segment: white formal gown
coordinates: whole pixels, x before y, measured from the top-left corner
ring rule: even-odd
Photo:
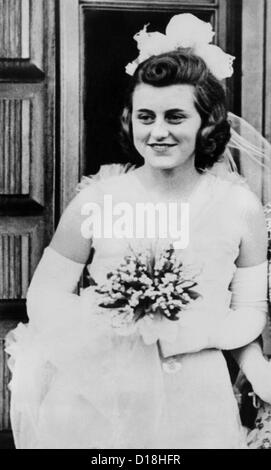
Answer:
[[[13,376],[11,384],[11,417],[16,446],[20,448],[173,448],[177,449],[214,448],[246,448],[245,440],[239,417],[238,409],[224,356],[220,350],[211,349],[177,356],[178,366],[171,373],[160,355],[157,343],[145,344],[139,332],[126,336],[119,335],[112,326],[108,310],[98,307],[99,295],[94,292],[94,287],[90,287],[81,294],[82,307],[78,321],[70,321],[54,329],[53,323],[40,332],[29,325],[20,325],[9,335],[8,348]],[[206,173],[190,197],[190,242],[188,248],[176,251],[184,263],[200,266],[200,273],[197,287],[202,296],[202,308],[211,310],[217,315],[223,315],[230,305],[231,296],[229,286],[236,268],[234,262],[238,255],[243,223],[236,208],[236,197],[245,197],[248,189],[238,182],[225,179]],[[154,196],[146,192],[136,174],[132,171],[125,174],[94,182],[90,186],[90,194],[100,195],[111,194],[115,203],[123,201],[134,204],[140,200],[149,200]],[[108,272],[118,265],[127,251],[127,246],[134,241],[114,238],[94,239],[95,256],[89,270],[96,283],[103,283]],[[48,317],[53,318],[54,311]]]

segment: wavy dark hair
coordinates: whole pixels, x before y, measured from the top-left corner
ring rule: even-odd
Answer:
[[[137,68],[131,80],[130,86],[127,91],[126,104],[123,110],[121,118],[122,130],[122,143],[126,150],[134,150],[132,130],[132,101],[134,90],[138,85],[143,83],[157,87],[161,87],[178,84],[188,84],[194,86],[194,90],[195,106],[202,120],[202,124],[197,136],[195,154],[195,167],[200,172],[206,168],[209,168],[222,157],[225,148],[230,138],[230,125],[227,119],[227,114],[225,93],[221,84],[210,71],[203,59],[196,55],[189,49],[181,49],[151,57],[140,64]]]

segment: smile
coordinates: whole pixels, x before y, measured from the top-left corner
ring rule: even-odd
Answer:
[[[160,144],[157,143],[153,144],[148,144],[153,150],[159,153],[160,153],[164,152],[173,147],[177,145],[175,144],[165,144],[167,143]]]

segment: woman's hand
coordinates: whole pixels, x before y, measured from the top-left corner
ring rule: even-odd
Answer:
[[[264,357],[260,341],[257,340],[242,348],[233,350],[230,352],[238,364],[244,375],[251,384],[254,392],[265,402],[271,404],[271,361],[269,361]]]
[[[170,342],[163,340],[159,341],[161,351],[163,356],[167,357],[179,354],[199,352],[198,351],[214,347],[215,339],[220,330],[220,326],[228,313],[226,309],[222,311],[215,310],[210,308],[208,309],[204,307],[202,301],[195,301],[198,305],[182,313],[180,319],[177,323],[178,329],[176,340],[174,342]]]
[[[265,402],[271,404],[271,363],[262,356],[261,360],[258,360],[257,365],[254,369],[250,374],[249,380],[252,386],[254,392]]]
[[[240,307],[235,309],[213,306],[209,308],[202,303],[198,303],[197,307],[182,313],[178,325],[178,331],[176,341],[172,343],[162,341],[160,342],[162,354],[166,357],[172,355],[197,352],[204,349],[212,349],[229,350],[242,347],[254,340],[261,334],[266,322],[266,301],[253,302],[250,306],[243,306],[239,303]]]

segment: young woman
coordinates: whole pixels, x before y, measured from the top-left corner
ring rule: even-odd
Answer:
[[[32,280],[27,297],[29,326],[21,325],[11,333],[8,350],[13,371],[11,417],[16,446],[22,448],[244,448],[246,444],[226,363],[221,350],[237,349],[234,354],[245,369],[255,371],[257,343],[247,346],[260,335],[265,325],[266,307],[266,228],[261,204],[239,178],[217,176],[211,170],[222,156],[230,138],[230,126],[228,122],[223,88],[201,57],[190,49],[178,49],[144,59],[136,69],[132,78],[128,105],[123,112],[123,125],[144,162],[140,168],[125,174],[95,181],[80,192],[65,211],[50,245],[45,251]],[[127,203],[135,215],[138,203],[156,203],[173,204],[189,203],[190,215],[189,225],[190,233],[188,246],[176,249],[176,255],[184,265],[195,266],[198,270],[196,289],[201,296],[187,311],[182,312],[173,336],[167,333],[170,321],[153,319],[148,325],[125,336],[118,333],[106,311],[101,311],[99,294],[91,287],[91,295],[75,295],[74,290],[91,249],[95,250],[90,272],[98,285],[102,285],[112,269],[117,268],[132,247],[147,250],[154,242],[146,237],[138,241],[135,232],[128,238],[96,232],[90,237],[83,236],[82,225],[89,214],[89,204],[96,204],[105,225],[109,219],[104,197],[110,195],[112,206]],[[170,235],[157,243],[158,248],[168,246],[172,239]],[[253,382],[253,372],[249,378]]]

